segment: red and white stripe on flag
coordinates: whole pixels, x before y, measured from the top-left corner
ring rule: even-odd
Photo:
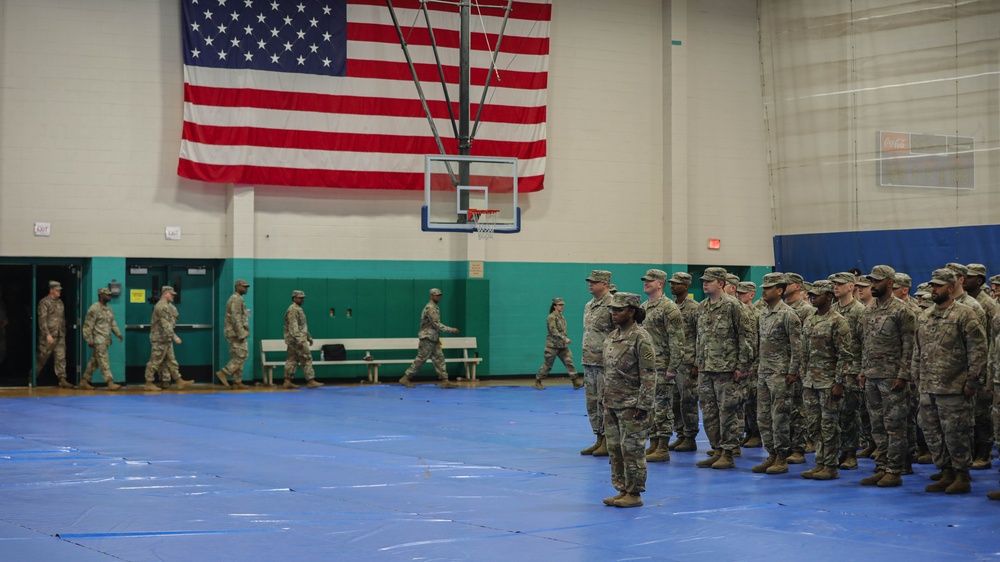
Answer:
[[[388,7],[383,0],[345,0],[251,1],[220,3],[216,0],[184,0],[184,122],[178,169],[179,176],[200,181],[262,185],[411,190],[423,190],[423,155],[439,153],[405,59]],[[495,53],[498,75],[493,76],[471,153],[478,156],[518,157],[519,192],[542,190],[546,152],[546,98],[551,0],[522,0],[514,3],[498,53],[496,49],[503,10],[472,7],[471,74],[471,117],[475,119],[490,63],[490,50]],[[424,17],[418,0],[395,0],[393,4],[434,120],[448,154],[457,154],[457,146]],[[459,19],[456,8],[428,2],[434,34],[449,89],[454,115],[458,116]],[[478,0],[478,5],[505,6],[506,0]],[[342,45],[337,44],[337,26],[341,29]],[[346,20],[337,21],[338,6]],[[339,53],[342,68],[335,69]]]

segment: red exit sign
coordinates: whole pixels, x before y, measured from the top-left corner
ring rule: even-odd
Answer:
[[[710,238],[708,242],[708,249],[717,250],[721,249],[721,239]]]

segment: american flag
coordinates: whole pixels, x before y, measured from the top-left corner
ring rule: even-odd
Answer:
[[[177,174],[195,180],[240,184],[412,190],[423,190],[423,155],[439,153],[409,70],[385,1],[379,0],[182,0],[184,59],[184,122]],[[473,155],[519,158],[519,192],[539,191],[543,186],[546,146],[546,97],[551,0],[514,1],[499,53],[495,52],[503,11],[485,6],[506,6],[506,0],[472,0],[471,115],[475,119],[493,51],[497,65],[483,109],[482,121],[471,149]],[[392,2],[447,154],[457,154],[457,146],[419,0],[399,0]],[[459,17],[456,4],[428,3],[434,37],[441,55],[454,115],[458,116]]]

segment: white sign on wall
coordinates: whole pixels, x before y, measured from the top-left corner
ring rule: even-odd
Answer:
[[[181,228],[178,226],[167,226],[165,230],[165,236],[167,240],[181,240]]]
[[[34,225],[34,235],[42,237],[49,237],[51,233],[51,224],[46,222],[35,222]]]

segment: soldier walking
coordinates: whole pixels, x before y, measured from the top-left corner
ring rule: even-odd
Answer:
[[[292,303],[285,312],[284,337],[287,347],[283,387],[289,389],[299,388],[293,381],[297,368],[301,366],[305,376],[307,388],[317,388],[324,385],[315,380],[315,373],[313,367],[310,346],[314,343],[308,328],[306,316],[301,306],[307,296],[302,290],[292,290]]]
[[[180,377],[179,366],[174,354],[173,344],[181,344],[183,340],[174,333],[179,313],[176,307],[172,304],[177,293],[172,286],[162,286],[161,295],[151,314],[150,329],[151,356],[145,370],[145,381],[144,390],[156,392],[169,389],[171,378],[175,381],[178,390],[184,389],[194,384],[193,380],[185,380]],[[154,382],[157,371],[161,377],[161,383],[158,388]]]
[[[423,309],[420,322],[418,352],[416,357],[399,382],[410,389],[414,387],[409,378],[415,375],[429,358],[432,362],[439,377],[439,386],[443,388],[453,388],[458,386],[449,380],[440,341],[440,332],[459,333],[458,329],[441,324],[439,304],[442,297],[441,289],[433,288],[429,290],[430,299]]]
[[[215,374],[223,387],[241,389],[247,388],[242,381],[244,364],[249,354],[248,338],[250,334],[249,327],[249,314],[243,296],[247,294],[250,285],[247,281],[240,279],[234,283],[234,292],[227,301],[224,323],[224,336],[229,344],[230,360],[228,364]],[[226,377],[231,377],[233,382],[231,387]]]
[[[62,285],[57,281],[49,281],[49,293],[38,302],[37,313],[39,329],[38,351],[36,365],[36,374],[41,372],[51,358],[53,362],[53,368],[58,380],[58,387],[63,388],[73,388],[72,384],[67,381],[66,364],[66,323],[64,305],[61,298]]]
[[[556,358],[560,359],[563,363],[571,380],[574,390],[581,388],[585,385],[579,378],[573,359],[572,353],[568,346],[571,342],[567,334],[567,327],[565,318],[562,313],[565,306],[563,298],[554,298],[550,307],[550,311],[546,321],[547,333],[543,364],[536,376],[534,387],[539,390],[544,390],[545,387],[542,382],[548,376]]]
[[[112,343],[111,336],[112,332],[122,342],[123,337],[115,320],[113,311],[108,304],[111,299],[111,290],[103,286],[98,291],[98,301],[90,306],[86,315],[83,327],[83,336],[88,345],[92,350],[92,355],[81,378],[80,387],[83,391],[95,389],[90,383],[94,371],[100,369],[108,390],[115,391],[122,387],[114,382],[109,359],[108,349]]]

